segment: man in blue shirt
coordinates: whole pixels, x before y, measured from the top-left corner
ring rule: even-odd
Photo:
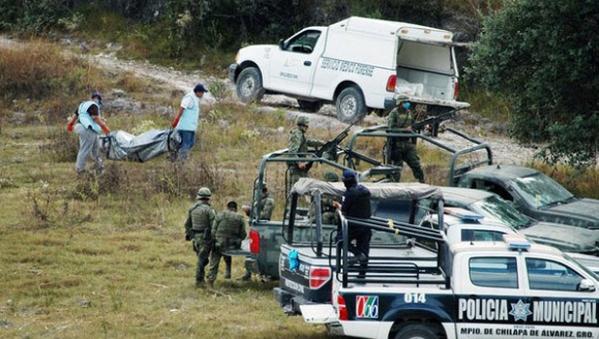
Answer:
[[[200,108],[199,99],[203,97],[204,93],[209,91],[201,84],[197,84],[194,88],[193,91],[185,95],[182,100],[178,113],[172,123],[172,127],[177,130],[181,138],[181,144],[178,153],[178,160],[186,160],[191,149],[195,143],[195,136],[198,124],[200,113]]]
[[[98,137],[100,133],[110,134],[110,130],[100,116],[99,111],[99,107],[97,103],[93,101],[85,101],[79,105],[77,112],[77,123],[74,129],[79,136],[79,149],[76,162],[76,170],[79,175],[84,172],[87,159],[91,157],[96,166],[96,173],[100,175],[103,171],[103,163],[99,151],[99,141]]]

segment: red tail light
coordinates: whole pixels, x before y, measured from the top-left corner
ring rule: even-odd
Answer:
[[[260,250],[260,237],[259,232],[253,229],[249,231],[249,242],[250,252],[253,254],[259,254]]]
[[[348,312],[347,309],[345,301],[342,295],[338,295],[337,297],[338,311],[339,320],[349,320]]]
[[[454,92],[453,99],[456,100],[458,99],[459,91],[459,83],[457,79],[456,79],[454,83]]]
[[[328,267],[310,267],[309,285],[311,289],[319,289],[327,283],[331,277],[331,269]]]
[[[389,76],[386,87],[386,91],[390,92],[394,92],[395,90],[396,85],[397,81],[397,77],[394,73],[394,75]]]

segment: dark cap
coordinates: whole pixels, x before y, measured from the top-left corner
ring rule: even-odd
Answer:
[[[349,169],[344,169],[342,179],[345,183],[345,181],[355,180],[356,178],[356,173],[353,171]]]
[[[203,84],[199,83],[194,87],[193,91],[197,93],[198,92],[208,92],[208,91],[204,86]]]
[[[93,99],[97,97],[98,98],[101,100],[102,100],[102,96],[100,92],[98,91],[94,91],[93,93],[92,91],[91,98]]]

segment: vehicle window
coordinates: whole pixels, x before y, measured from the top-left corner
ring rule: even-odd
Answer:
[[[597,265],[596,257],[574,258],[566,254],[563,254],[565,258],[574,263],[577,268],[585,272],[596,280],[599,280],[599,272],[596,267]],[[590,267],[592,267],[596,270],[591,270]]]
[[[308,54],[312,53],[321,33],[320,31],[310,30],[311,31],[306,31],[291,39],[287,44],[285,50],[293,52]]]
[[[503,199],[512,202],[513,198],[509,192],[505,188],[500,185],[490,181],[486,180],[478,179],[474,179],[471,184],[471,188],[479,189],[494,193],[498,195]]]
[[[472,204],[471,209],[475,212],[481,214],[487,218],[492,219],[516,229],[524,228],[531,224],[531,219],[518,211],[515,208],[505,201],[498,197],[493,195],[483,200],[478,201]]]
[[[542,290],[577,291],[578,289],[578,285],[583,278],[573,270],[559,263],[552,261],[542,259],[526,258],[526,264],[530,290],[531,289]]]
[[[400,45],[398,51],[397,62],[398,66],[403,66],[418,69],[430,70],[449,74],[453,74],[451,54],[451,50],[450,47],[433,45],[409,41],[400,41]]]
[[[503,241],[503,237],[504,233],[498,231],[476,230],[469,230],[465,229],[461,231],[461,240],[466,242],[471,241]]]
[[[552,179],[541,173],[537,173],[526,177],[517,178],[512,181],[516,190],[528,203],[536,208],[549,207],[557,204],[564,203],[573,198],[573,195],[563,187]]]
[[[512,257],[478,257],[476,258],[471,258],[469,264],[470,279],[473,285],[484,287],[507,288],[518,288],[518,279],[516,258]]]

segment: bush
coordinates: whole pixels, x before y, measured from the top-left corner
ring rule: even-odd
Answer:
[[[71,91],[79,88],[81,74],[75,72],[84,67],[84,63],[74,58],[65,58],[59,49],[49,44],[38,42],[28,44],[8,49],[0,49],[0,91],[6,99],[23,98],[44,98],[62,89]]]
[[[547,1],[524,0],[506,2],[506,6],[495,15],[486,18],[481,39],[474,47],[470,61],[471,65],[467,73],[485,87],[509,99],[514,113],[511,120],[511,133],[521,141],[549,141],[541,155],[547,160],[554,163],[563,159],[572,165],[584,167],[596,163],[599,140],[599,102],[596,95],[599,91],[599,82],[596,76],[599,67],[595,56],[599,54],[599,37],[596,33],[599,29],[599,2],[593,0],[569,1]]]
[[[68,133],[66,130],[66,122],[65,126],[61,126],[52,128],[49,134],[49,142],[40,147],[40,152],[45,155],[47,155],[49,159],[55,162],[75,162],[78,154],[78,137],[76,133]]]

